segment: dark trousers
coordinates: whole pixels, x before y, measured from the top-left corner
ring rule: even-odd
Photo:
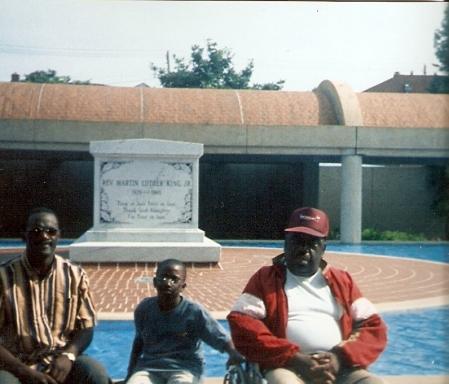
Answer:
[[[86,355],[79,355],[77,358],[64,384],[111,384],[112,382],[102,364],[96,360]],[[0,370],[0,383],[3,384],[28,384],[20,381],[14,375],[7,371]]]

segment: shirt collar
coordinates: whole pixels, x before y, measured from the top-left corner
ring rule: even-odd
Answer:
[[[34,280],[38,279],[39,280],[45,279],[46,278],[52,275],[53,271],[55,270],[55,266],[57,261],[57,255],[55,255],[55,258],[53,262],[52,267],[49,271],[45,276],[41,275],[31,266],[27,257],[26,251],[22,254],[21,261],[23,266],[28,276]]]

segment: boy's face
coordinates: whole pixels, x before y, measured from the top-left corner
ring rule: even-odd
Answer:
[[[158,293],[158,298],[171,299],[176,299],[184,289],[186,287],[185,278],[185,272],[180,266],[176,265],[168,265],[157,270],[156,276],[153,280],[154,285]]]

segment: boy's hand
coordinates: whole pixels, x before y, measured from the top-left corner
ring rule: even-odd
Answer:
[[[229,355],[229,357],[226,364],[226,368],[228,368],[232,365],[238,365],[243,364],[246,360],[244,356],[239,353],[234,349],[231,349],[227,351]]]

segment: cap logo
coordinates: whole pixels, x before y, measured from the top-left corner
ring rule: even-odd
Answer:
[[[302,214],[300,215],[300,219],[309,220],[316,221],[314,222],[319,222],[320,218],[320,216],[313,217]]]

